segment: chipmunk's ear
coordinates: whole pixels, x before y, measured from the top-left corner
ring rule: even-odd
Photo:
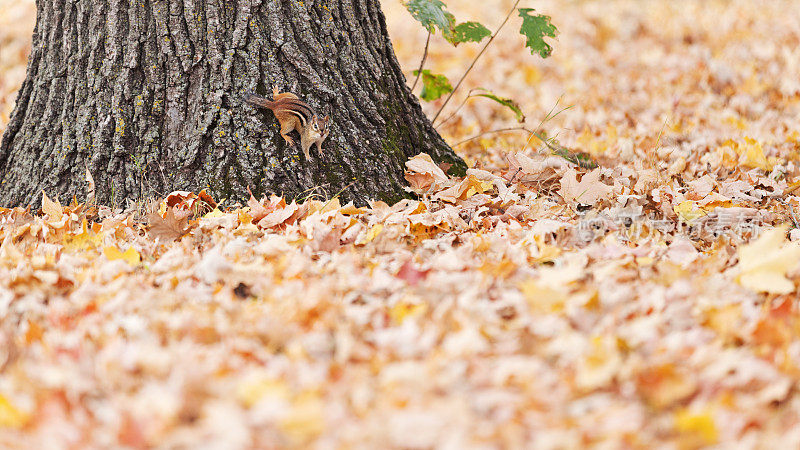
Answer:
[[[279,94],[279,90],[277,86],[274,86],[273,89],[273,99]]]

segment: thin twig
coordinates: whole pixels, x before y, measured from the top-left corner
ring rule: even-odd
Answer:
[[[479,88],[474,88],[469,91],[467,95],[459,106],[458,106],[454,112],[445,119],[439,122],[439,124],[434,126],[437,129],[455,117],[460,110],[466,103],[470,98],[473,98],[472,93]]]
[[[413,91],[419,80],[423,70],[423,67],[427,57],[429,45],[431,34],[429,30],[427,37],[425,46],[423,54],[415,80],[410,90]]]
[[[521,0],[516,0],[516,1],[511,9],[505,19],[490,38],[472,62],[454,88],[450,93],[434,117],[431,122],[434,123],[464,80],[479,59],[493,41],[503,27],[507,22],[513,13],[520,1]]]
[[[477,139],[485,135],[490,134],[499,133],[509,131],[524,131],[532,133],[533,131],[523,126],[513,127],[492,130],[480,133],[476,135],[453,144],[453,148],[467,142]]]
[[[553,145],[549,140],[545,138],[539,133],[535,130],[532,130],[523,126],[518,127],[514,127],[492,130],[480,133],[476,135],[453,144],[453,148],[467,142],[477,139],[485,135],[490,134],[503,132],[510,131],[524,131],[530,133],[530,135],[536,137],[546,146],[552,151],[556,151],[561,150]]]
[[[532,137],[537,137],[540,141],[542,138],[538,133],[542,126],[548,121],[554,118],[564,111],[573,107],[571,105],[562,109],[556,113],[552,114],[559,102],[561,98],[558,99],[551,110],[547,114],[542,120],[535,130],[531,133],[526,141],[526,143],[522,149],[521,152],[525,151],[530,143]],[[547,146],[552,149],[550,150],[555,150],[549,145]]]

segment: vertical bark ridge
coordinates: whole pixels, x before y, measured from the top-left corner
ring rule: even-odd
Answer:
[[[403,196],[403,162],[420,151],[428,152],[438,161],[454,162],[463,172],[464,166],[435,132],[408,88],[391,46],[378,0],[165,0],[146,2],[125,0],[55,1],[37,3],[38,12],[27,76],[0,147],[0,204],[36,204],[43,190],[64,200],[84,197],[84,170],[92,172],[99,201],[120,204],[126,199],[147,198],[177,189],[210,189],[216,196],[240,201],[250,186],[254,193],[273,193],[302,198],[310,194],[329,197],[340,191],[342,199],[363,203],[371,197],[393,202]],[[320,156],[314,147],[310,161],[303,156],[298,144],[288,147],[278,133],[278,125],[272,113],[242,103],[242,94],[250,89],[269,96],[273,87],[295,92],[321,114],[331,114],[331,133]]]

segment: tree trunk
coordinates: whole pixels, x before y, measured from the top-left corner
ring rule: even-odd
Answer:
[[[241,200],[250,187],[254,193],[273,193],[293,198],[338,196],[361,203],[371,198],[392,202],[404,196],[403,163],[418,152],[428,152],[437,162],[451,162],[455,174],[467,168],[438,135],[409,90],[391,46],[378,0],[39,0],[27,77],[21,88],[15,109],[0,145],[0,205],[36,204],[43,190],[64,200],[85,198],[87,168],[95,181],[98,202],[119,205],[127,199],[151,198],[177,189],[197,191],[204,188],[220,199]],[[278,133],[278,122],[270,111],[257,109],[243,102],[244,93],[251,90],[270,98],[273,86],[295,93],[322,114],[331,114],[331,128],[321,156],[312,148],[310,161],[304,157],[295,133],[295,146],[286,145]]]

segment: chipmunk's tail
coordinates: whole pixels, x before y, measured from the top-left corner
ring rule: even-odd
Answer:
[[[253,105],[273,109],[276,103],[272,101],[258,95],[251,91],[249,91],[244,94],[243,99],[244,101]]]

